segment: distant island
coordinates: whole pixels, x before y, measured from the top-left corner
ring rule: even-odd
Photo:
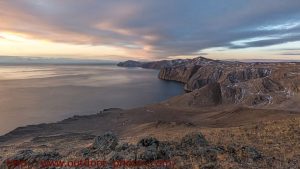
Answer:
[[[37,160],[66,160],[74,158],[95,159],[102,159],[112,165],[113,161],[122,160],[154,162],[158,160],[167,160],[175,162],[173,168],[200,168],[204,169],[225,168],[298,168],[300,163],[299,158],[300,149],[298,145],[300,136],[299,132],[300,128],[300,63],[294,62],[246,62],[214,60],[201,57],[186,59],[166,60],[149,62],[127,61],[119,63],[118,66],[125,67],[139,67],[159,70],[158,79],[176,81],[184,84],[185,94],[174,97],[159,103],[127,110],[116,108],[102,110],[98,114],[82,116],[75,116],[56,123],[33,125],[18,128],[5,135],[0,137],[0,147],[2,166],[6,166],[8,161],[21,159],[34,166],[38,165]]]

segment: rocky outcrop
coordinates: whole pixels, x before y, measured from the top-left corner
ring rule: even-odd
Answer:
[[[100,151],[104,154],[107,154],[114,150],[118,144],[118,138],[113,134],[114,133],[108,132],[104,134],[104,135],[96,137],[92,146],[92,148],[96,150],[96,151]]]
[[[184,147],[193,147],[197,148],[199,146],[203,147],[208,146],[208,141],[207,141],[202,133],[192,133],[188,134],[182,138],[181,142],[181,146]]]
[[[247,145],[211,145],[202,133],[189,133],[180,140],[168,141],[161,141],[153,137],[146,137],[141,139],[135,144],[131,144],[119,141],[118,137],[114,133],[108,132],[96,137],[94,143],[90,146],[84,148],[77,153],[72,155],[71,159],[67,153],[63,156],[56,152],[51,152],[39,153],[28,149],[19,152],[2,162],[1,168],[54,168],[63,168],[68,165],[64,162],[70,161],[75,158],[83,158],[86,160],[98,159],[102,168],[145,168],[149,168],[150,165],[153,168],[167,169],[172,168],[176,169],[185,168],[222,168],[228,164],[223,162],[225,160],[231,164],[234,168],[246,167],[259,168],[260,165],[265,165],[265,158],[259,150],[254,147]],[[84,163],[87,161],[83,161],[80,163],[76,163],[77,168],[87,168],[90,163]]]
[[[215,168],[220,167],[218,159],[218,156],[222,156],[232,160],[232,163],[238,166],[246,162],[250,164],[250,166],[258,166],[258,165],[264,157],[256,148],[249,146],[245,146],[233,145],[227,146],[217,145],[219,146],[210,145],[202,133],[189,133],[180,140],[172,142],[162,141],[152,137],[146,137],[141,139],[136,145],[132,144],[118,142],[116,148],[112,147],[110,149],[110,154],[103,153],[102,151],[94,151],[93,153],[83,156],[92,158],[99,156],[104,157],[104,160],[111,162],[118,161],[145,162],[141,164],[142,169],[146,163],[148,164],[154,161],[162,160],[166,163],[170,161],[169,166],[161,167],[162,168],[191,168],[195,167],[195,165],[203,167],[211,166]],[[108,137],[108,133],[97,137],[96,139],[100,138],[104,138]],[[109,135],[114,137],[114,134],[110,133]],[[158,168],[160,166],[154,166]],[[193,165],[192,167],[189,165]]]

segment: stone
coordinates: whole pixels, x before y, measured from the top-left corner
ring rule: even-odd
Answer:
[[[197,147],[201,147],[208,146],[208,141],[207,141],[202,133],[192,133],[188,134],[182,138],[181,142],[181,146],[184,147],[188,147],[192,148]]]
[[[100,136],[98,136],[94,139],[94,143],[93,143],[92,147],[98,151],[105,153],[110,153],[110,152],[115,150],[115,149],[118,144],[118,139],[116,135],[111,132],[107,132]]]
[[[149,147],[149,146],[153,146],[157,147],[159,145],[159,141],[155,138],[151,137],[147,137],[142,139],[138,142],[138,146]]]
[[[248,146],[244,146],[240,149],[245,153],[246,158],[247,158],[251,159],[255,161],[257,160],[261,160],[263,158],[262,154],[258,151],[257,150],[256,148]]]
[[[228,154],[232,156],[234,159],[234,160],[238,162],[253,161],[261,160],[263,157],[261,153],[255,148],[250,146],[243,146],[241,147],[237,145],[229,145],[227,148],[227,150]]]

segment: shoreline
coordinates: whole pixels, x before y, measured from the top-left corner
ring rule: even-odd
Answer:
[[[216,168],[266,168],[282,166],[286,168],[297,165],[288,162],[299,160],[300,147],[294,146],[299,143],[300,135],[300,105],[300,95],[298,91],[300,84],[297,73],[300,69],[295,69],[288,64],[268,64],[256,65],[243,64],[232,70],[232,63],[217,62],[200,58],[200,60],[188,60],[175,66],[161,68],[159,77],[183,82],[187,88],[192,89],[191,92],[170,98],[162,102],[129,109],[120,109],[116,108],[108,109],[92,115],[74,116],[55,123],[43,124],[20,127],[0,137],[0,152],[7,152],[2,155],[0,153],[0,159],[4,160],[9,157],[13,159],[20,156],[30,156],[30,158],[45,157],[38,152],[59,153],[59,157],[63,159],[88,157],[111,161],[117,155],[125,159],[133,159],[137,160],[146,158],[151,161],[163,159],[176,159],[180,161],[175,168],[182,166],[193,168],[190,164],[197,166],[209,165]],[[112,142],[124,148],[109,149],[107,154],[101,149],[112,143],[105,143],[98,149],[92,148],[96,144],[101,143],[105,137],[116,141]],[[156,148],[140,146],[145,142],[150,144],[157,142]],[[29,155],[18,152],[25,149],[32,151]],[[201,64],[196,71],[193,64]],[[186,139],[192,144],[185,147]],[[172,153],[167,157],[160,152]],[[288,158],[280,155],[292,153]],[[205,140],[205,145],[201,146],[200,140]],[[258,90],[258,93],[247,94]],[[243,92],[238,92],[239,86]],[[151,67],[158,67],[152,63]],[[223,72],[216,76],[217,72]],[[148,159],[149,151],[151,155]]]
[[[43,123],[57,122],[74,115],[87,114],[93,114],[97,113],[102,109],[112,107],[121,107],[125,109],[132,108],[161,101],[165,99],[183,92],[181,84],[165,82],[156,78],[159,71],[153,70],[149,70],[120,68],[115,66],[92,66],[91,68],[83,66],[66,67],[54,66],[49,69],[45,67],[37,69],[33,67],[19,67],[7,70],[5,67],[3,72],[17,72],[10,74],[0,73],[0,76],[4,75],[11,79],[21,79],[19,80],[9,80],[1,81],[0,90],[2,97],[0,101],[2,115],[0,121],[1,135],[5,134],[10,131],[20,126]],[[134,91],[148,91],[144,95]],[[20,72],[20,76],[16,75]],[[138,98],[143,97],[143,99]]]
[[[216,65],[222,65],[226,64],[233,65],[239,64],[243,65],[267,65],[267,66],[271,65],[294,64],[299,64],[292,62],[263,62],[247,63],[232,61],[227,61],[221,62],[223,61],[217,60],[207,59],[203,57],[200,57],[192,59],[186,59],[168,60],[149,62],[143,62],[131,61],[121,62],[115,65],[119,67],[128,67],[126,68],[135,67],[140,67],[144,69],[159,69],[160,71],[158,75],[157,75],[160,80],[170,81],[178,83],[185,84],[183,90],[187,93],[172,97],[158,103],[150,104],[155,106],[160,105],[165,102],[169,102],[165,104],[172,104],[176,107],[176,103],[180,103],[178,108],[180,109],[186,107],[186,105],[182,105],[182,101],[186,101],[189,98],[184,95],[194,95],[197,90],[193,89],[187,89],[188,80],[183,78],[187,77],[192,78],[192,74],[196,74],[198,69],[202,66],[211,65],[209,64]],[[8,135],[16,130],[28,127],[37,126],[50,125],[60,123],[68,120],[74,118],[94,116],[100,113],[94,113],[96,114],[82,115],[74,115],[68,118],[56,121],[57,122],[43,123],[21,126],[14,129],[5,134],[1,135],[0,138],[6,135]],[[186,77],[176,77],[182,70],[182,66],[185,72],[187,69],[188,74],[184,73],[182,75]],[[125,110],[123,111],[129,111],[132,109],[141,109],[147,107],[146,106],[141,106]],[[247,105],[236,105],[239,107],[247,107]],[[200,105],[205,107],[209,107],[212,105]],[[172,75],[173,71],[177,73],[177,75]],[[108,111],[115,108],[107,108]],[[234,104],[230,106],[236,107]],[[194,66],[195,64],[200,66]],[[261,106],[264,107],[266,106]]]

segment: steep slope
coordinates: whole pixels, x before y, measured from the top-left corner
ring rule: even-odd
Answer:
[[[248,63],[224,61],[208,59],[203,57],[198,57],[193,59],[178,60],[162,61],[146,63],[141,64],[140,67],[151,68],[155,67],[156,68],[160,67],[160,72],[158,76],[160,79],[180,82],[185,84],[184,90],[193,93],[182,96],[182,101],[177,96],[176,100],[180,102],[185,102],[186,96],[190,94],[189,98],[193,98],[193,104],[186,104],[191,106],[200,105],[198,106],[211,105],[215,105],[215,101],[210,99],[215,97],[215,91],[220,91],[220,98],[218,98],[218,104],[241,104],[253,106],[272,104],[276,104],[288,99],[300,91],[300,82],[299,78],[300,72],[300,63]],[[218,85],[218,89],[214,87]]]

